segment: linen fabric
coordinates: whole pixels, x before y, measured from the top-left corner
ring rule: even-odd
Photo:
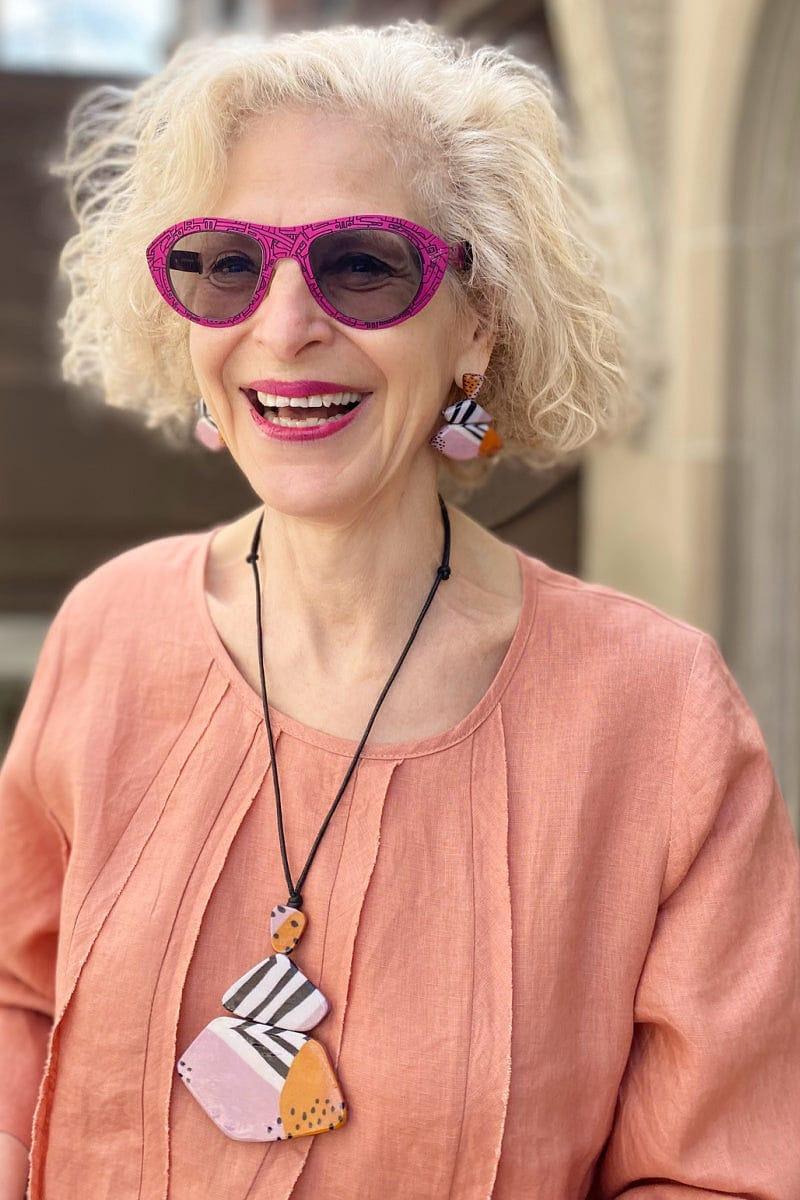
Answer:
[[[721,1200],[796,1200],[800,1193],[800,850],[758,723],[711,635],[635,597],[564,573],[517,549],[524,591],[519,624],[493,682],[470,713],[453,727],[415,741],[367,744],[302,887],[308,925],[294,959],[332,1005],[313,1035],[326,1047],[349,1108],[348,1123],[334,1132],[268,1144],[230,1140],[209,1120],[176,1073],[178,1055],[221,1009],[222,992],[269,951],[269,910],[286,899],[262,700],[241,675],[210,620],[203,575],[215,527],[148,541],[105,562],[73,586],[51,623],[0,777],[0,1128],[31,1146],[31,1200],[245,1200],[524,1200]],[[358,743],[319,731],[271,708],[290,866],[296,879]]]

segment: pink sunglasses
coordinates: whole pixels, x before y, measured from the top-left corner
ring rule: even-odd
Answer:
[[[205,326],[226,327],[246,320],[264,298],[275,264],[282,258],[292,258],[299,263],[308,288],[321,308],[334,319],[356,328],[386,328],[412,317],[432,299],[449,264],[460,270],[469,270],[473,258],[468,241],[450,245],[426,228],[399,217],[368,214],[284,227],[218,218],[192,218],[173,225],[154,238],[146,250],[149,269],[160,295],[179,315]]]

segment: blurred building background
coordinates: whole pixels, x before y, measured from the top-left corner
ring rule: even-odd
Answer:
[[[501,536],[563,570],[628,591],[713,634],[762,726],[796,829],[800,833],[800,76],[800,5],[794,0],[421,0],[114,0],[4,0],[0,13],[3,286],[0,346],[0,749],[12,730],[49,618],[75,579],[134,543],[232,518],[255,500],[232,464],[193,445],[182,455],[164,449],[126,413],[84,410],[59,379],[55,324],[66,298],[55,278],[57,254],[73,227],[64,199],[44,168],[62,142],[67,112],[79,94],[102,80],[131,86],[161,65],[179,41],[202,30],[261,32],[354,22],[373,26],[402,17],[423,17],[472,40],[503,44],[545,67],[559,88],[564,115],[589,163],[593,202],[612,215],[608,230],[622,289],[632,298],[637,324],[638,382],[647,410],[635,432],[590,452],[580,466],[537,474],[500,467],[489,488],[464,507]]]

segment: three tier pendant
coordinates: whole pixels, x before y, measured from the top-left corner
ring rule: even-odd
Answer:
[[[193,1041],[177,1063],[178,1074],[196,1100],[224,1134],[236,1140],[264,1142],[283,1140],[336,1130],[347,1121],[347,1106],[323,1045],[305,1034],[322,1020],[330,1008],[326,999],[289,958],[307,925],[301,910],[279,904],[271,912],[271,942],[275,952],[251,968],[224,993],[221,1004],[233,1015],[214,1018]]]

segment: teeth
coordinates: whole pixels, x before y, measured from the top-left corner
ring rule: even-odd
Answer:
[[[261,392],[255,392],[261,404],[268,407],[279,408],[290,406],[295,407],[327,407],[349,403],[354,403],[362,400],[362,394],[353,392],[347,393],[319,395],[292,398],[268,394]]]
[[[266,419],[272,424],[293,428],[304,427],[315,427],[327,423],[328,418],[322,417],[296,418],[292,418],[277,416],[268,416]]]

